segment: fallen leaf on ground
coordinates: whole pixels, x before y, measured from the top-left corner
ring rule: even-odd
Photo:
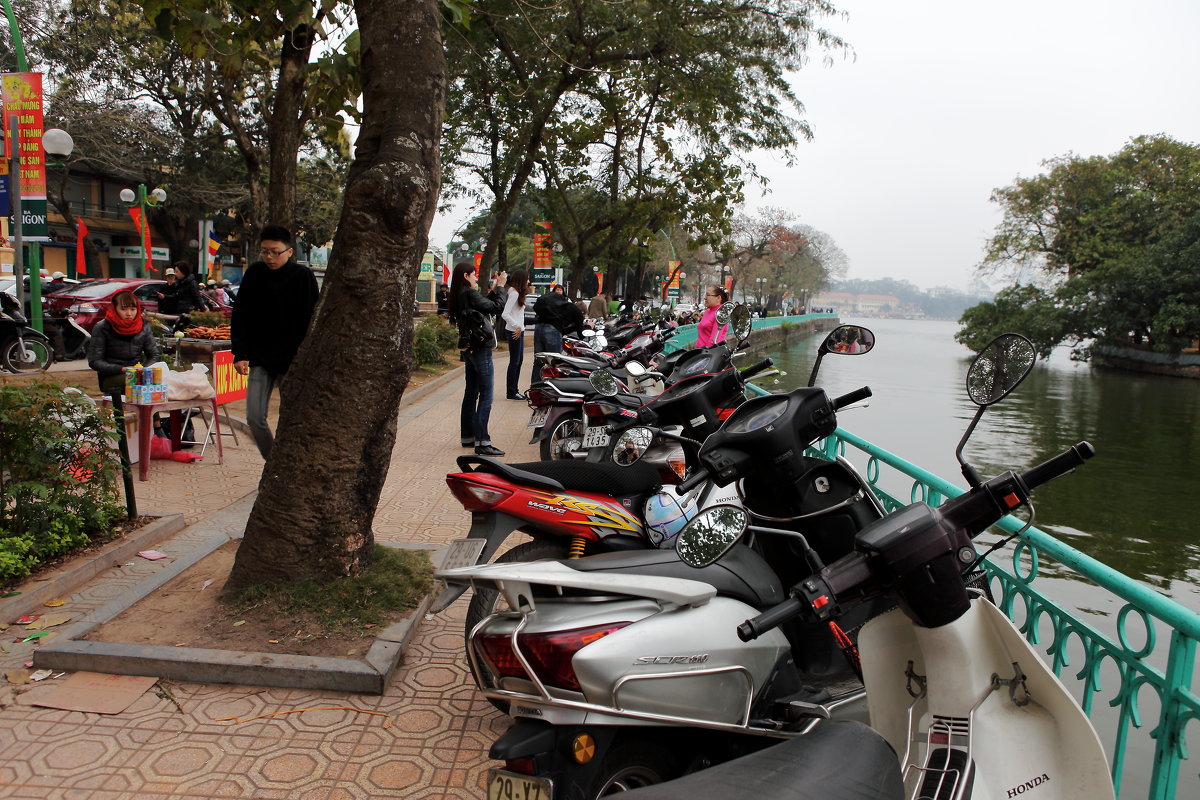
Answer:
[[[233,624],[234,628],[235,627],[241,626],[246,624],[246,620],[241,620],[234,623]]]
[[[67,601],[63,598],[55,598],[45,602],[43,605],[46,607],[59,607],[65,605]]]
[[[9,683],[17,685],[21,685],[29,683],[30,677],[29,671],[25,669],[14,669],[6,671],[5,676]]]
[[[45,615],[35,622],[29,625],[28,630],[43,630],[60,625],[72,619],[72,615],[64,613],[53,614]]]

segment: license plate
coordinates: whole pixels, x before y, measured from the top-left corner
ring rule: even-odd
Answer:
[[[609,442],[609,430],[608,426],[598,426],[594,427],[588,427],[585,431],[582,445],[583,449],[589,449],[593,447],[598,447],[607,446]]]
[[[537,428],[542,426],[547,418],[550,410],[550,406],[543,406],[545,407],[535,408],[526,427],[529,428]]]
[[[492,768],[489,772],[488,783],[488,800],[551,800],[553,788],[551,781]]]
[[[447,550],[440,568],[445,570],[476,565],[487,540],[482,538],[464,538],[451,542]]]

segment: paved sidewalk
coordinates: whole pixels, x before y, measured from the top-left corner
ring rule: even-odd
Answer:
[[[27,704],[50,680],[6,700],[0,694],[0,798],[34,799],[143,800],[167,797],[208,798],[286,798],[290,800],[348,800],[352,798],[481,798],[489,745],[508,722],[474,691],[463,658],[462,628],[466,602],[462,599],[441,616],[424,620],[383,696],[211,684],[169,683],[170,698],[149,690],[125,712],[113,716],[37,708]],[[459,370],[407,394],[400,410],[397,441],[375,522],[375,535],[380,541],[440,545],[464,535],[470,517],[450,495],[443,476],[456,468],[454,457],[471,451],[458,447],[458,413],[463,385]],[[226,440],[224,467],[207,458],[196,465],[156,460],[148,482],[135,482],[140,510],[183,514],[188,523],[233,504],[255,489],[263,463],[248,436],[240,435],[240,444]],[[491,423],[494,440],[511,461],[536,460],[536,447],[527,445],[527,405],[503,399],[503,376],[508,356],[496,352],[497,399]],[[158,566],[117,564],[53,610],[79,615],[119,595]],[[30,645],[15,644],[12,628],[0,635],[0,668],[11,669],[29,659]],[[173,538],[156,548],[170,554]],[[187,528],[177,535],[180,549],[188,536]]]

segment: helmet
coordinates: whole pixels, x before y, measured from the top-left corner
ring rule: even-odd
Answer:
[[[57,271],[52,274],[52,279],[56,279],[65,278],[65,274],[59,271]]]
[[[675,547],[675,538],[689,520],[696,514],[698,507],[696,500],[698,492],[694,491],[680,498],[672,488],[666,488],[647,499],[644,511],[650,542],[656,547],[665,549]]]

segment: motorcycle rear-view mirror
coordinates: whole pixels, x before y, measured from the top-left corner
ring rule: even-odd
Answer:
[[[752,330],[752,324],[750,312],[746,306],[742,305],[736,307],[732,312],[730,316],[730,323],[735,336],[739,343],[745,341],[749,336]]]
[[[1019,334],[1007,333],[997,337],[978,353],[967,372],[966,387],[969,398],[978,406],[977,411],[960,441],[954,455],[961,465],[961,471],[971,488],[977,488],[983,481],[974,467],[966,462],[962,454],[965,444],[973,432],[986,408],[1007,396],[1027,377],[1036,360],[1036,352],[1031,340]]]
[[[616,379],[609,373],[603,370],[598,369],[589,374],[589,380],[594,390],[601,395],[606,396],[612,396],[618,394],[619,388]]]
[[[967,373],[966,386],[969,398],[977,405],[985,407],[1001,400],[1015,389],[1028,375],[1036,359],[1035,349],[1030,340],[1020,334],[1008,333],[997,337],[977,355]]]
[[[621,466],[629,466],[641,459],[653,442],[654,434],[650,429],[642,427],[633,427],[621,433],[614,446],[612,461]]]
[[[724,303],[717,311],[715,318],[717,325],[721,327],[728,325],[735,307],[734,303]]]
[[[720,505],[708,508],[689,521],[678,535],[675,548],[678,556],[684,563],[697,568],[704,567],[716,562],[733,547],[747,528],[749,519],[747,514],[740,506]]]
[[[591,339],[597,335],[596,331],[591,329],[585,329],[580,333],[584,339]]]
[[[841,325],[831,331],[822,342],[818,349],[817,356],[807,386],[814,387],[821,362],[826,354],[849,355],[860,355],[871,351],[876,341],[873,332],[864,327],[856,325]]]
[[[635,378],[645,375],[647,371],[646,367],[639,362],[630,359],[624,366],[625,369],[628,375]]]

